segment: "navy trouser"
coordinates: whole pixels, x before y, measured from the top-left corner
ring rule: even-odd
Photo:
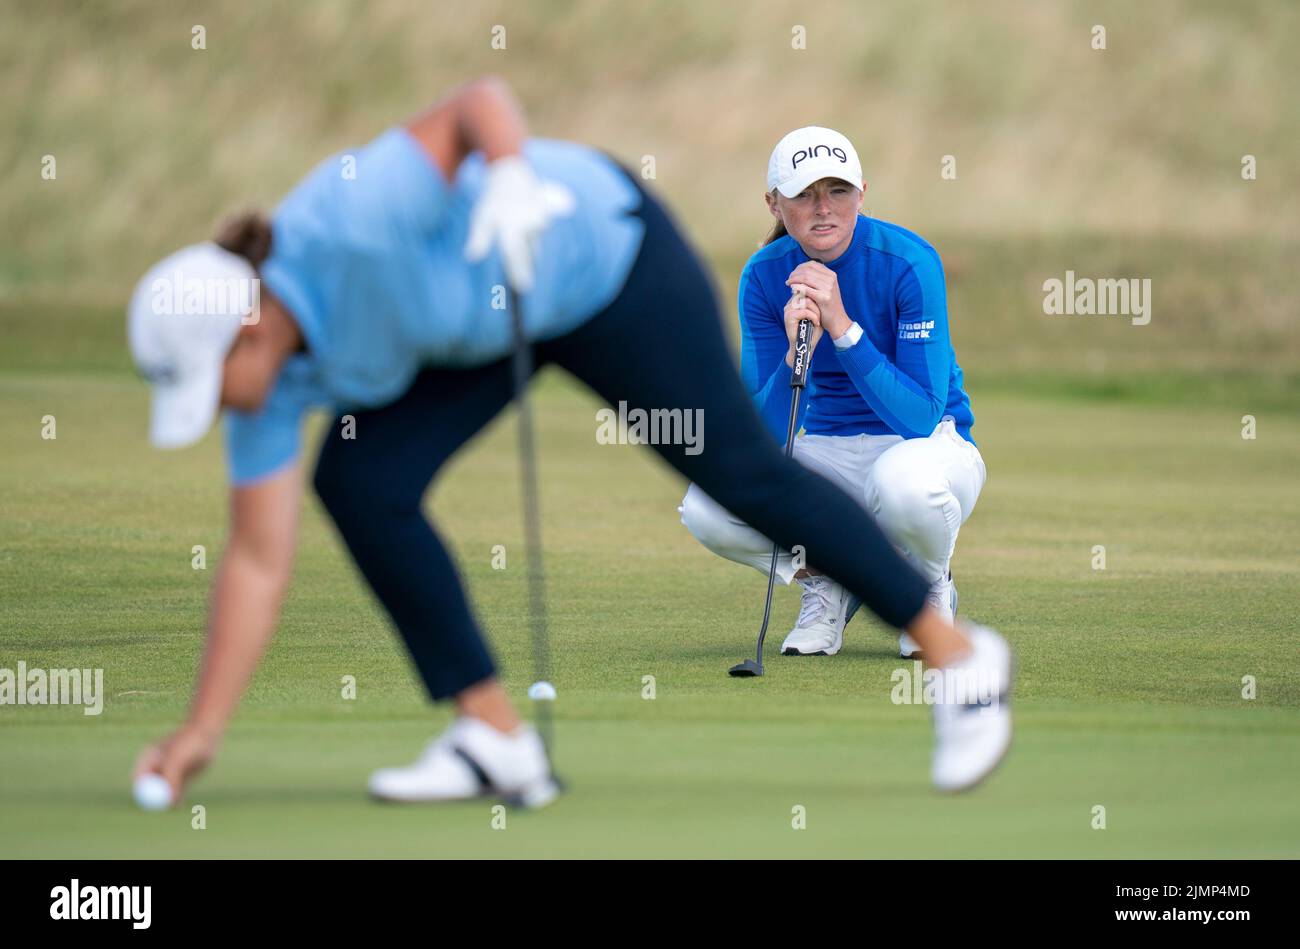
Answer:
[[[736,516],[785,548],[803,545],[808,561],[845,586],[886,622],[898,628],[907,625],[924,605],[928,585],[901,557],[863,508],[832,483],[785,456],[763,425],[740,379],[725,338],[711,281],[659,202],[643,191],[644,242],[624,287],[613,303],[574,332],[534,346],[534,366],[558,363],[614,406],[624,400],[629,408],[703,410],[702,452],[687,454],[688,444],[652,446],[672,466]],[[493,662],[450,557],[421,510],[421,498],[440,467],[512,399],[512,361],[508,358],[477,369],[427,369],[400,399],[379,409],[355,412],[357,439],[343,439],[337,423],[324,440],[314,484],[360,569],[397,626],[431,696],[437,701],[493,675]]]

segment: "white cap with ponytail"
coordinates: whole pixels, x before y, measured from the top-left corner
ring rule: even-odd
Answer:
[[[150,441],[159,448],[178,448],[197,442],[209,429],[218,414],[224,371],[224,361],[242,325],[258,321],[261,285],[250,261],[209,241],[183,248],[154,265],[137,283],[128,307],[128,340],[135,365],[152,386]]]

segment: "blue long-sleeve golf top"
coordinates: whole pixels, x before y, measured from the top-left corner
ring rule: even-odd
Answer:
[[[859,215],[849,249],[825,265],[835,272],[847,316],[862,328],[856,343],[822,337],[811,360],[808,397],[801,402],[799,423],[808,434],[845,435],[894,433],[909,438],[929,436],[943,416],[953,416],[957,432],[969,441],[974,419],[949,335],[945,282],[941,260],[931,244],[899,225]],[[747,262],[739,283],[742,378],[776,440],[784,441],[789,414],[791,369],[784,363],[788,345],[782,313],[791,293],[785,282],[795,268],[810,258],[788,234],[760,249]]]

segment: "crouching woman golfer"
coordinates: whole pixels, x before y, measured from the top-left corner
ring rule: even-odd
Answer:
[[[207,764],[272,634],[291,569],[302,486],[299,426],[306,407],[325,404],[338,413],[315,463],[314,486],[354,560],[396,626],[431,698],[453,701],[459,715],[411,766],[380,770],[370,778],[371,794],[389,800],[430,801],[493,795],[542,804],[556,793],[543,743],[511,706],[447,552],[421,511],[421,499],[433,476],[512,399],[511,317],[499,304],[507,279],[522,293],[535,366],[557,363],[613,404],[694,411],[722,420],[697,455],[680,445],[654,446],[667,461],[736,514],[783,545],[804,544],[812,560],[892,625],[909,629],[944,678],[978,677],[995,691],[936,707],[935,783],[956,790],[982,780],[1009,745],[1010,652],[1000,636],[981,627],[960,631],[926,603],[927,583],[902,560],[858,503],[782,453],[769,437],[734,371],[707,274],[657,201],[617,164],[585,146],[527,138],[518,104],[502,82],[486,79],[460,88],[426,113],[353,152],[325,161],[287,195],[266,226],[254,219],[165,259],[140,281],[128,317],[135,363],[153,384],[151,440],[162,447],[199,440],[224,405],[232,516],[228,545],[215,581],[204,654],[187,722],[141,754],[135,771],[162,774],[177,799],[190,778]],[[260,311],[254,321],[235,305],[168,313],[168,281],[210,285],[261,278]]]
[[[800,406],[805,434],[795,440],[793,457],[858,499],[930,585],[929,602],[949,620],[953,619],[958,599],[949,568],[959,529],[971,513],[985,481],[986,467],[970,435],[973,415],[949,338],[943,265],[931,245],[902,227],[860,215],[865,185],[856,152],[846,137],[827,128],[807,127],[791,132],[777,144],[769,160],[766,202],[777,224],[763,247],[750,258],[740,278],[739,303],[742,337],[742,376],[767,425],[780,441],[786,439],[795,328],[799,319],[812,319],[811,397]],[[777,573],[787,585],[796,578],[803,588],[801,611],[781,650],[786,655],[833,655],[841,649],[844,629],[856,607],[851,589],[833,579],[811,555],[803,567],[785,550],[778,555]],[[699,485],[691,485],[681,507],[683,523],[706,547],[726,558],[769,572],[773,543],[750,521]],[[904,632],[899,649],[904,659],[917,655],[922,647]]]

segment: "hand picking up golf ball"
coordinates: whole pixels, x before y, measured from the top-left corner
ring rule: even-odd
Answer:
[[[543,680],[533,683],[529,688],[528,693],[528,697],[535,701],[554,701],[557,695],[555,687],[549,682]]]
[[[136,778],[133,784],[133,794],[136,804],[144,810],[153,811],[164,810],[172,805],[172,789],[166,780],[160,775],[153,773],[146,773]]]

